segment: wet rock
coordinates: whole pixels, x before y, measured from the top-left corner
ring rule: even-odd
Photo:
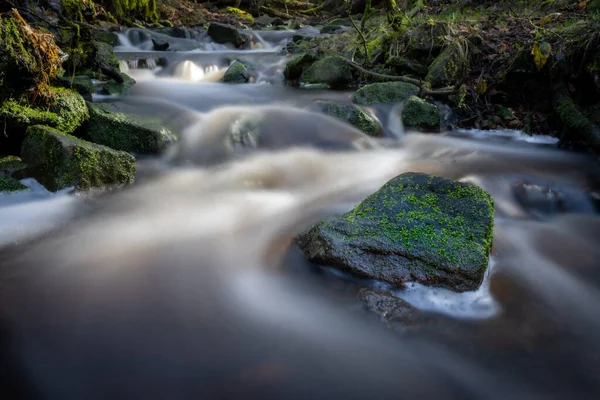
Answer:
[[[60,85],[67,88],[76,90],[85,100],[91,101],[92,94],[96,93],[96,88],[90,77],[83,75],[68,77],[61,77],[57,79]]]
[[[320,31],[321,34],[329,34],[337,32],[341,30],[342,28],[341,26],[337,25],[327,25],[323,27],[322,27]]]
[[[22,162],[21,158],[14,156],[8,156],[0,158],[0,176],[11,177],[15,177],[20,174],[18,173],[26,168],[26,164]]]
[[[89,117],[88,111],[84,100],[80,94],[72,90],[64,88],[50,88],[47,104],[41,105],[30,105],[24,96],[17,99],[4,101],[0,107],[0,116],[7,125],[12,128],[24,128],[31,125],[38,124],[42,124],[54,127],[66,133],[71,133],[84,123]]]
[[[325,84],[332,88],[348,86],[353,82],[353,77],[351,67],[348,65],[347,60],[340,56],[326,56],[313,63],[304,70],[300,78],[300,85],[319,84]]]
[[[401,82],[385,82],[383,83],[375,83],[363,86],[354,94],[353,101],[358,104],[364,105],[388,103],[396,103],[405,101],[410,97],[419,93],[420,89],[413,84]]]
[[[274,20],[276,19],[275,17],[271,17],[263,14],[258,17],[257,16],[254,20],[255,24],[261,26],[265,26],[272,25]]]
[[[319,222],[298,238],[298,243],[305,256],[311,261],[336,267],[359,276],[379,280],[401,287],[406,281],[416,281],[429,285],[444,286],[456,291],[474,290],[481,283],[488,263],[493,233],[493,202],[491,196],[484,190],[472,184],[453,181],[424,174],[407,173],[394,178],[348,213],[341,216],[328,218]]]
[[[117,184],[129,184],[133,182],[135,173],[135,160],[131,155],[76,138],[49,127],[37,125],[28,128],[22,151],[22,156],[33,176],[49,190],[54,191],[73,186],[79,189],[86,189],[99,186]]]
[[[22,184],[17,180],[7,176],[0,175],[0,194],[11,193],[29,190],[27,187]]]
[[[406,102],[402,110],[402,120],[405,127],[416,128],[423,131],[439,131],[440,125],[440,112],[437,106],[433,104],[431,104],[417,96],[411,96]]]
[[[425,79],[434,87],[439,87],[453,85],[463,80],[468,69],[469,61],[463,45],[458,42],[447,46],[429,66],[428,73]]]
[[[212,22],[208,29],[208,34],[216,43],[225,44],[229,43],[238,48],[244,45],[248,40],[248,36],[241,33],[234,27],[229,25],[218,23]]]
[[[113,47],[119,45],[119,40],[118,35],[114,32],[107,31],[101,30],[95,30],[93,33],[94,38],[96,41],[105,43]]]
[[[168,41],[155,39],[156,38],[152,38],[151,40],[153,45],[153,50],[156,51],[164,51],[168,50],[170,45]]]
[[[242,62],[236,61],[231,64],[225,73],[222,79],[222,82],[227,83],[247,83],[250,78],[250,74],[246,66]]]
[[[118,150],[141,154],[149,154],[158,153],[162,151],[171,143],[175,141],[175,137],[172,132],[160,124],[160,121],[155,121],[149,118],[142,121],[138,118],[119,112],[112,112],[108,110],[109,105],[99,104],[88,104],[90,112],[90,120],[87,127],[86,136],[91,142],[109,147],[113,149]]]
[[[308,107],[308,109],[326,114],[347,122],[371,136],[379,136],[381,133],[381,125],[379,121],[360,107],[354,104],[327,102],[317,102]]]
[[[156,32],[175,38],[187,38],[187,30],[183,28],[179,27],[167,27],[165,28],[160,28],[155,30]]]
[[[120,72],[120,66],[118,60],[115,55],[112,47],[108,44],[100,42],[94,42],[92,60],[91,58],[90,66],[92,70],[99,70],[107,76],[113,79],[118,83],[123,83],[123,78]]]
[[[412,328],[416,328],[423,324],[428,322],[428,318],[419,310],[414,307],[404,300],[399,298],[389,291],[367,288],[363,288],[358,291],[357,297],[363,304],[367,311],[379,317],[380,320],[390,326],[394,326],[395,328],[402,327],[406,329]]]
[[[105,83],[102,87],[102,93],[110,95],[119,96],[126,94],[130,90],[128,89],[137,82],[125,73],[120,73],[121,79],[122,77],[122,82],[120,83],[114,80]]]
[[[295,81],[299,80],[304,70],[314,63],[317,59],[313,54],[305,53],[293,59],[287,63],[283,72],[284,76],[287,81]]]

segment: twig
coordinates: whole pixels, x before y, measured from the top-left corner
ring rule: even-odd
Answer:
[[[362,32],[358,27],[355,22],[351,14],[352,13],[348,13],[349,18],[354,28],[355,28],[362,40],[364,48],[364,58],[366,64],[367,62],[368,64],[369,60],[367,45],[366,38],[365,38],[363,33]]]
[[[445,97],[451,95],[455,93],[455,88],[453,87],[449,87],[445,88],[437,89],[435,90],[431,89],[427,89],[421,88],[421,92],[420,93],[421,97],[424,96],[441,97]]]

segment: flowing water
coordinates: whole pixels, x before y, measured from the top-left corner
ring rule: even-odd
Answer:
[[[286,56],[279,53],[291,33],[254,34],[248,49],[240,51],[210,42],[203,33],[179,39],[165,38],[175,51],[153,52],[148,31],[131,30],[124,33],[116,50],[123,66],[138,82],[125,98],[96,97],[143,117],[158,118],[183,137],[164,156],[139,159],[137,183],[125,190],[106,193],[48,193],[33,180],[25,181],[31,192],[0,196],[0,308],[2,349],[1,374],[4,388],[40,398],[250,398],[277,399],[386,398],[448,398],[598,399],[600,394],[600,227],[597,164],[586,156],[556,150],[553,137],[529,137],[519,132],[451,131],[439,135],[404,132],[396,108],[375,108],[370,111],[383,122],[385,139],[372,139],[338,121],[304,110],[316,101],[350,102],[351,92],[288,88],[281,83]],[[292,242],[296,235],[324,216],[344,212],[392,178],[407,171],[419,171],[475,183],[493,194],[496,209],[494,243],[489,271],[478,291],[461,293],[413,284],[400,291],[376,282],[362,281],[304,260]],[[363,310],[355,294],[362,288],[388,289],[420,310],[416,321],[385,325]],[[217,82],[233,57],[254,63],[257,73],[252,84],[228,85]],[[248,116],[263,116],[265,139],[243,145],[227,139]]]

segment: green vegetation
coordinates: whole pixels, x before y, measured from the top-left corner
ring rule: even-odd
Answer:
[[[7,193],[12,193],[21,191],[30,190],[18,181],[12,178],[3,176],[0,175],[0,194]]]
[[[364,105],[401,102],[406,100],[410,97],[419,93],[419,88],[416,86],[408,83],[400,82],[387,82],[383,83],[375,83],[367,85],[359,89],[354,95],[353,99],[355,103]]]
[[[440,127],[440,113],[438,108],[435,104],[430,104],[423,99],[416,96],[411,96],[404,104],[402,112],[402,120],[405,126],[414,128],[418,128],[427,131],[437,131]]]

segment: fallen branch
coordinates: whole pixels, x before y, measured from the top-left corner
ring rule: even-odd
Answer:
[[[354,62],[350,60],[345,60],[349,65],[361,72],[372,76],[384,79],[391,81],[399,81],[416,85],[420,87],[423,81],[416,79],[405,76],[388,75],[374,72],[366,69],[362,67]]]
[[[455,88],[453,87],[446,87],[448,88],[434,89],[429,89],[421,88],[420,96],[445,97],[449,96],[455,93]]]
[[[320,5],[316,7],[310,9],[304,10],[297,10],[296,12],[303,14],[313,14],[321,10],[327,6],[329,2],[325,2]]]
[[[363,43],[364,49],[364,59],[367,64],[369,61],[367,45],[367,42],[365,37],[363,33],[358,27],[355,22],[351,14],[352,13],[348,13],[349,18],[354,28],[355,28],[359,35]]]
[[[264,12],[269,15],[281,18],[289,19],[293,19],[294,17],[290,15],[283,12],[279,11],[263,6],[262,5],[261,10]]]

